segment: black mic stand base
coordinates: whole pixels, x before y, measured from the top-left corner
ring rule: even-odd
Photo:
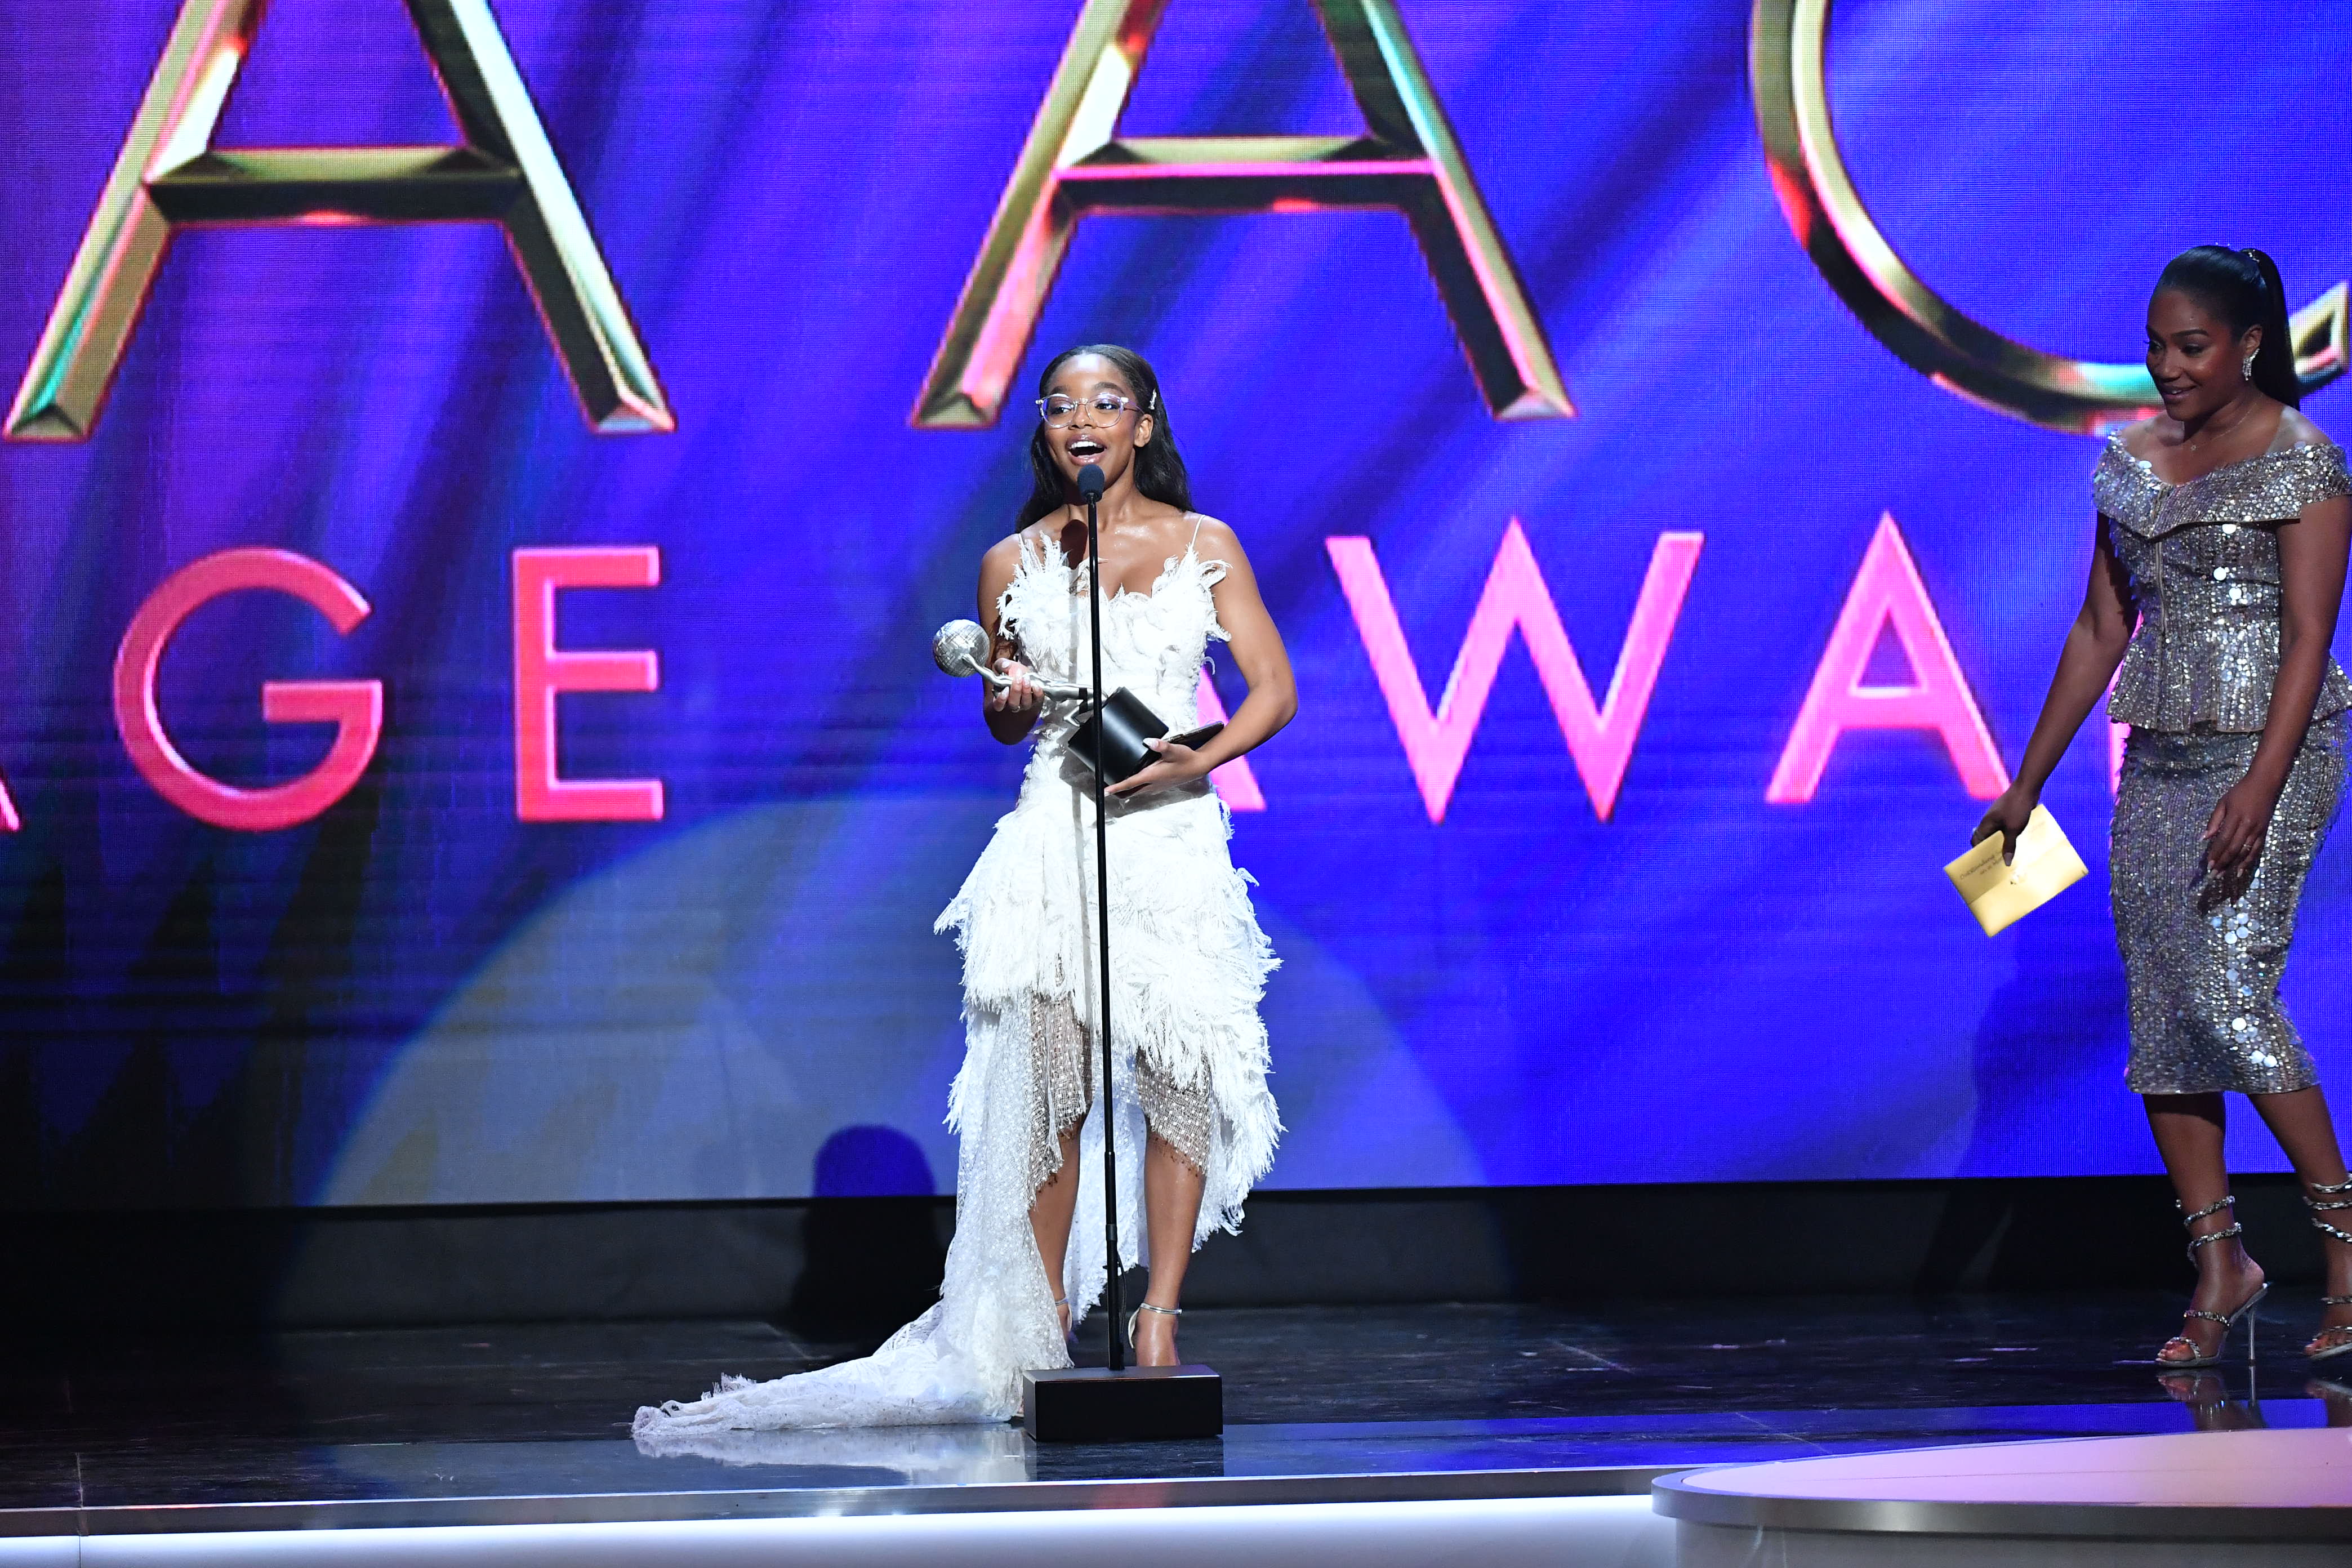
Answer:
[[[1220,1436],[1223,1428],[1220,1375],[1206,1365],[1189,1364],[1169,1367],[1087,1367],[1023,1372],[1023,1428],[1033,1440],[1043,1443],[1102,1443]]]

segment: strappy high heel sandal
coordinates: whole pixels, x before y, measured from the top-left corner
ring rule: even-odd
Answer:
[[[1059,1321],[1066,1343],[1073,1336],[1073,1326],[1066,1316]],[[1058,1310],[1066,1310],[1068,1305],[1067,1298],[1056,1298],[1052,1304]]]
[[[2312,1212],[2310,1223],[2330,1239],[2352,1246],[2352,1235],[2322,1217],[2326,1212],[2352,1209],[2352,1198],[2344,1195],[2352,1192],[2352,1178],[2337,1184],[2309,1184],[2310,1190],[2302,1200]],[[2305,1349],[2306,1357],[2315,1363],[2352,1353],[2352,1325],[2324,1326]],[[2323,1307],[2352,1306],[2352,1295],[2321,1296]]]
[[[2230,1332],[2239,1321],[2250,1317],[2269,1290],[2267,1279],[2237,1308],[2225,1315],[2193,1308],[2185,1310],[2183,1318],[2213,1321],[2221,1325],[2221,1333],[2212,1355],[2201,1355],[2195,1342],[2185,1335],[2174,1335],[2160,1346],[2155,1362],[2166,1370],[2192,1370],[2217,1365],[2226,1352]],[[2233,1219],[2228,1226],[2201,1236],[2192,1234],[2187,1247],[2187,1257],[2194,1266],[2200,1247],[2242,1235],[2243,1226]],[[2227,1196],[2183,1219],[2185,1228],[2234,1206],[2234,1197]],[[2193,1352],[2190,1358],[2168,1359],[2162,1352],[2173,1343],[2183,1343]],[[2253,1329],[2250,1327],[2248,1338],[2248,1360],[2253,1360]]]
[[[1150,1310],[1157,1314],[1172,1317],[1181,1317],[1184,1310],[1163,1308],[1146,1301],[1142,1303],[1130,1314],[1126,1326],[1129,1349],[1137,1348],[1136,1331],[1141,1311]]]

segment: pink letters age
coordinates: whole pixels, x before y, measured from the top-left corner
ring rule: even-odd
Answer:
[[[198,772],[171,742],[156,702],[156,678],[165,648],[186,618],[215,599],[238,591],[265,590],[292,595],[318,611],[346,635],[371,613],[360,591],[320,562],[285,550],[239,547],[207,556],[172,574],[146,599],[126,630],[115,659],[111,694],[118,730],[133,765],[163,799],[201,821],[236,831],[268,832],[298,825],[320,816],[349,792],[373,758],[383,730],[383,693],[378,680],[267,681],[262,688],[262,718],[268,723],[331,723],[336,731],[325,758],[310,773],[288,783],[251,790],[228,784]],[[659,688],[657,658],[651,650],[566,651],[556,647],[556,594],[562,588],[651,588],[660,581],[659,552],[651,546],[521,549],[514,552],[514,686],[517,816],[524,821],[660,820],[665,807],[659,779],[564,780],[558,775],[556,699],[566,691],[650,692]],[[0,829],[18,830],[16,810],[0,785]]]
[[[1766,800],[1781,805],[1812,800],[1832,752],[1844,731],[1854,729],[1913,729],[1932,731],[1941,739],[1969,795],[1990,800],[2007,788],[2009,777],[1902,536],[1891,514],[1884,514],[1842,608],[1768,791]],[[1913,680],[1906,686],[1864,686],[1864,675],[1882,629],[1891,629],[1909,665]]]
[[[1433,713],[1370,541],[1360,537],[1328,537],[1327,547],[1432,822],[1442,822],[1514,628],[1521,633],[1594,811],[1604,821],[1611,816],[1702,548],[1702,533],[1665,532],[1657,540],[1604,700],[1596,710],[1590,687],[1517,519],[1509,522],[1444,691]]]

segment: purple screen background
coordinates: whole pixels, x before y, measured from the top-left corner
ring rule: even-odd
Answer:
[[[1066,37],[1075,5],[500,0],[498,15],[678,415],[674,436],[592,436],[494,228],[192,230],[176,241],[96,437],[78,447],[0,447],[0,766],[25,825],[0,843],[0,1202],[22,1206],[639,1200],[951,1188],[944,1092],[961,1049],[955,951],[929,929],[1012,796],[1019,768],[925,656],[1026,489],[1022,419],[982,433],[911,429],[907,416]],[[1939,874],[1981,811],[1931,735],[1851,732],[1809,804],[1768,805],[1764,791],[1873,530],[1895,518],[2003,757],[2014,766],[2077,596],[2090,543],[2093,439],[2042,431],[1938,391],[1862,331],[1797,247],[1769,190],[1749,98],[1743,6],[1406,1],[1402,12],[1552,342],[1580,417],[1509,425],[1488,417],[1404,221],[1388,213],[1084,222],[1015,387],[1065,342],[1125,341],[1156,362],[1203,509],[1234,524],[1298,668],[1301,719],[1252,760],[1266,809],[1237,815],[1234,846],[1284,963],[1265,1003],[1287,1135],[1271,1184],[1289,1188],[2095,1173],[2154,1168],[2137,1104],[2123,1090],[2123,984],[2105,901],[2105,728],[2089,726],[2047,792],[2094,874],[2011,933],[1985,940]],[[2137,357],[2146,289],[2168,255],[2208,239],[2270,249],[2300,304],[2352,270],[2352,216],[2315,176],[2352,156],[2346,116],[2281,112],[2352,73],[2352,27],[2318,4],[2168,9],[2070,2],[2026,7],[1845,6],[1829,56],[1842,146],[1887,235],[1948,300],[2036,346],[2112,361]],[[1612,819],[1595,819],[1522,641],[1512,642],[1444,822],[1427,815],[1324,542],[1371,539],[1427,690],[1439,692],[1509,521],[1519,520],[1595,691],[1605,686],[1658,534],[1706,536]],[[193,618],[163,664],[162,710],[197,765],[247,784],[307,771],[323,732],[258,722],[262,679],[373,676],[387,686],[385,740],[361,786],[313,824],[253,836],[194,823],[144,785],[112,731],[108,670],[130,616],[170,571],[234,544],[301,551],[361,587],[375,612],[347,638],[291,601],[241,594]],[[16,142],[0,231],[0,364],[21,373],[154,62],[174,7],[0,3],[0,118]],[[658,649],[659,692],[562,700],[566,773],[664,779],[659,824],[520,824],[513,813],[510,551],[593,543],[659,545],[661,587],[563,596],[563,645]],[[224,122],[223,145],[439,142],[450,127],[400,5],[279,0]],[[1305,5],[1174,0],[1121,133],[1355,132],[1358,115]],[[2352,860],[2334,844],[2313,876],[2286,992],[2326,1075],[2352,1065]],[[2171,139],[2193,88],[2194,174]]]

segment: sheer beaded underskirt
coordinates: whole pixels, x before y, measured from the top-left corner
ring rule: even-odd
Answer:
[[[1062,1141],[1078,1131],[1092,1107],[1100,1068],[1087,1033],[1070,1000],[1036,996],[1029,1006],[1034,1098],[1029,1166],[1033,1193],[1054,1178],[1062,1166]],[[1203,1088],[1181,1084],[1148,1057],[1139,1057],[1135,1068],[1136,1095],[1149,1132],[1165,1143],[1196,1173],[1207,1169],[1216,1108]]]

